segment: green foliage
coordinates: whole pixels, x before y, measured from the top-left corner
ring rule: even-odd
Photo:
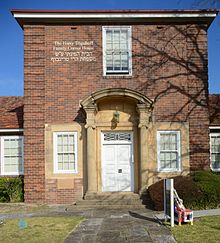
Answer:
[[[183,203],[185,207],[191,209],[195,210],[199,209],[218,208],[220,207],[220,173],[211,172],[207,171],[199,171],[195,172],[189,176],[180,176],[174,177],[174,186],[180,198],[183,199]],[[148,189],[149,194],[154,206],[154,210],[163,210],[163,182],[162,180],[150,186]]]
[[[22,177],[10,178],[2,177],[4,178],[0,178],[0,202],[21,202],[24,200],[23,185],[23,179]]]
[[[202,196],[198,202],[197,201],[197,205],[201,208],[216,208],[220,206],[220,175],[219,173],[203,171],[198,171],[200,172],[196,172],[192,175],[194,180],[202,192]]]

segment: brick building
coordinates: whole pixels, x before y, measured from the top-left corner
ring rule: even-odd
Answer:
[[[5,115],[0,119],[1,143],[1,176],[24,174],[25,194],[25,202],[70,203],[91,193],[114,192],[129,192],[140,193],[148,186],[163,178],[178,175],[187,175],[190,171],[211,169],[220,170],[219,130],[216,108],[219,100],[212,95],[211,125],[208,92],[207,49],[207,30],[217,14],[215,10],[199,11],[195,10],[169,11],[134,10],[96,11],[55,11],[13,10],[12,14],[24,31],[24,98],[9,97],[1,98],[0,103]],[[214,132],[210,163],[210,128]]]

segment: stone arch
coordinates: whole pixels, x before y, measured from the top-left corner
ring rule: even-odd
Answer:
[[[144,95],[139,92],[135,91],[131,89],[123,88],[106,88],[108,89],[103,89],[95,92],[81,101],[80,103],[83,108],[94,105],[97,101],[106,97],[127,97],[136,100],[137,103],[139,104],[143,104],[150,108],[152,108],[153,104],[153,101]]]

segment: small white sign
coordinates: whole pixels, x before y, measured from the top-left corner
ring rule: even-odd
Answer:
[[[173,179],[164,179],[164,208],[165,220],[170,219],[171,227],[174,227],[174,192]]]

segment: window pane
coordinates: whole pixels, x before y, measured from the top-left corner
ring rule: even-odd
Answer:
[[[71,162],[75,162],[75,155],[73,154],[69,154],[69,161]]]
[[[10,144],[11,144],[9,139],[4,139],[4,148],[6,149],[7,148],[11,148]]]
[[[9,148],[4,148],[4,156],[10,156],[11,154],[11,149]]]
[[[126,30],[121,30],[121,37],[120,35],[121,39],[120,38],[121,42],[122,43],[127,43],[128,37],[128,31]]]
[[[23,162],[22,153],[22,146],[23,140],[20,138],[11,137],[9,138],[4,138],[3,140],[4,158],[3,156],[4,173],[9,174],[18,173],[22,171]]]
[[[61,162],[63,162],[63,155],[62,154],[58,154],[58,163]]]
[[[19,150],[16,146],[16,148],[11,148],[11,156],[15,156],[19,155]]]
[[[74,135],[70,135],[69,138],[69,144],[74,144]]]
[[[63,170],[63,163],[58,163],[58,170]]]
[[[159,133],[159,139],[160,145],[159,147],[160,149],[159,153],[160,167],[162,169],[174,170],[178,169],[179,165],[178,164],[178,146],[177,133],[161,133],[163,132]]]
[[[65,144],[63,147],[63,151],[64,153],[68,152],[68,144]]]
[[[106,56],[106,60],[107,70],[113,70],[113,55],[111,54],[107,54]]]
[[[68,170],[69,168],[69,163],[65,162],[63,165],[63,170]]]
[[[170,149],[173,150],[177,150],[177,135],[175,134],[171,134],[170,137]]]
[[[121,65],[120,67],[121,62],[120,59],[120,54],[119,53],[115,53],[114,56],[114,70],[120,70]]]
[[[75,142],[75,136],[74,134],[70,134],[67,133],[63,134],[59,134],[56,139],[60,141],[57,144],[57,169],[61,171],[63,170],[65,171],[72,170],[73,166],[70,166],[71,163],[75,163],[75,158],[74,156],[76,147]]]
[[[63,147],[62,144],[60,145],[58,145],[57,149],[58,153],[62,152],[63,151]]]
[[[74,144],[70,144],[68,147],[68,153],[73,153],[75,149],[74,146]]]
[[[122,70],[128,70],[128,53],[123,54],[122,52],[121,57],[121,62]]]
[[[63,145],[67,145],[68,143],[68,135],[63,135]]]
[[[106,30],[106,46],[105,55],[106,61],[105,59],[106,66],[106,70],[110,72],[114,72],[114,71],[118,72],[122,71],[125,72],[129,71],[129,60],[128,39],[128,29],[124,29],[116,28],[117,29],[112,28],[112,30]]]
[[[220,169],[220,136],[219,136],[215,135],[217,136],[212,136],[211,139],[211,165],[212,169]]]
[[[63,144],[62,139],[62,135],[58,135],[57,138],[57,143],[58,145],[62,145]]]
[[[170,167],[173,168],[177,168],[178,167],[177,162],[177,153],[170,153]]]
[[[63,157],[63,161],[64,163],[68,162],[68,154],[64,154]]]
[[[69,166],[70,171],[71,170],[75,170],[75,163],[70,163]]]
[[[112,30],[106,30],[106,41],[108,42],[112,42]]]

